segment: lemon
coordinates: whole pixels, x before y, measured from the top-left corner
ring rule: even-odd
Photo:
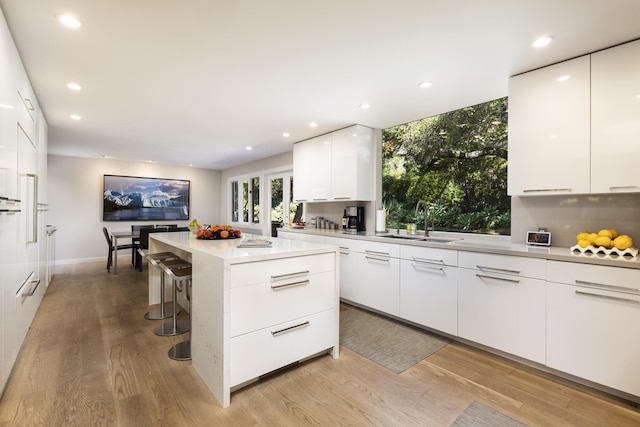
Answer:
[[[619,232],[615,229],[609,229],[610,233],[611,231],[612,237],[610,238],[614,239],[616,238],[620,235]]]
[[[609,239],[613,238],[613,235],[609,229],[603,229],[598,232],[598,236],[603,237],[608,237]]]
[[[621,235],[616,238],[613,242],[613,244],[616,248],[620,250],[624,250],[629,248],[633,246],[633,242],[632,238],[626,235]]]
[[[583,248],[590,246],[590,242],[589,241],[585,239],[582,239],[578,241],[578,245]]]
[[[590,233],[589,231],[583,231],[578,234],[577,233],[576,239],[579,243],[580,240],[585,240]]]
[[[594,244],[595,239],[597,239],[599,237],[598,234],[594,233],[590,233],[586,238],[591,244]]]
[[[595,239],[593,243],[594,245],[606,248],[611,248],[613,245],[611,238],[606,236],[600,236]]]

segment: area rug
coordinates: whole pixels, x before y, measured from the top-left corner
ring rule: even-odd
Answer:
[[[481,427],[485,426],[498,427],[528,427],[528,424],[523,423],[491,407],[477,401],[472,401],[451,425],[451,427]]]
[[[383,316],[350,306],[340,312],[340,344],[386,368],[396,373],[400,373],[422,360],[451,342],[450,339],[429,333]]]

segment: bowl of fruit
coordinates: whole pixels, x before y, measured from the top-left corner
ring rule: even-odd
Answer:
[[[191,221],[188,226],[189,230],[194,234],[197,234],[197,231],[201,229],[202,226],[200,225],[196,219],[195,219]]]
[[[230,239],[239,238],[242,234],[241,230],[237,229],[233,229],[233,227],[229,225],[220,225],[216,224],[216,225],[208,227],[202,227],[196,231],[196,237],[203,240],[226,239]]]

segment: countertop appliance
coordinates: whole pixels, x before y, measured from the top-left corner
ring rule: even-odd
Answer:
[[[349,232],[354,233],[362,231],[366,231],[365,222],[365,216],[364,207],[360,206],[346,206],[347,226],[346,231]]]

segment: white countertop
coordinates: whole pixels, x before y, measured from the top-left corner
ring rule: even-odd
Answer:
[[[494,238],[490,236],[478,236],[460,237],[460,233],[454,233],[453,241],[445,243],[433,242],[405,239],[396,239],[383,236],[397,233],[383,233],[363,232],[355,234],[346,233],[341,230],[326,230],[310,228],[281,228],[282,231],[317,235],[338,238],[354,239],[405,245],[440,248],[474,252],[521,256],[551,260],[564,261],[640,269],[640,262],[639,258],[617,257],[601,254],[586,254],[573,252],[567,247],[550,247],[511,243],[505,236]],[[447,233],[436,232],[431,235],[440,238],[446,237]]]
[[[152,238],[190,253],[198,252],[222,259],[230,264],[234,264],[287,257],[293,255],[311,255],[339,251],[337,246],[276,238],[252,234],[243,234],[240,238],[230,239],[219,239],[209,240],[197,239],[193,233],[185,231],[186,232],[155,233],[148,235]],[[251,239],[267,239],[273,242],[271,247],[249,248],[238,247],[244,241]]]

